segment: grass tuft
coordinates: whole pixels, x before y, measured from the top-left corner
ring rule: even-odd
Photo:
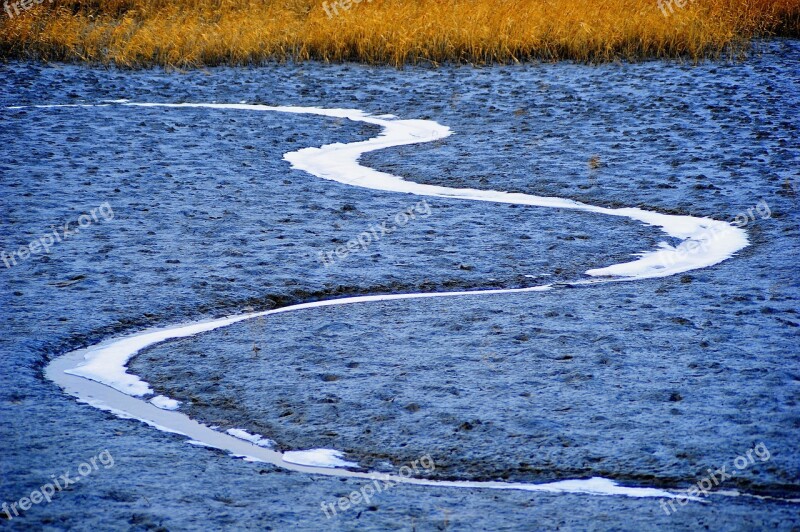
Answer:
[[[753,38],[771,35],[800,36],[800,0],[685,0],[682,9],[672,0],[673,12],[665,16],[656,0],[376,0],[364,0],[329,17],[320,0],[55,0],[46,0],[12,17],[0,12],[0,58],[33,58],[49,61],[85,61],[131,67],[161,65],[182,68],[220,64],[241,65],[290,60],[354,61],[398,66],[422,62],[437,64],[448,62],[479,64],[568,59],[586,62],[602,62],[656,58],[687,58],[694,60],[742,55]]]

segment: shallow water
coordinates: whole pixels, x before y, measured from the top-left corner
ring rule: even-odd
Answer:
[[[380,312],[342,308],[307,321],[285,317],[153,348],[135,362],[135,370],[169,397],[190,400],[193,417],[264,433],[286,448],[335,447],[365,463],[394,468],[429,452],[445,477],[543,480],[596,472],[632,482],[686,484],[764,441],[772,459],[748,470],[725,487],[781,496],[797,494],[797,235],[797,43],[784,40],[747,64],[687,66],[661,63],[595,67],[572,65],[388,70],[353,66],[294,65],[252,70],[216,69],[198,73],[123,72],[67,66],[3,65],[1,106],[128,99],[142,101],[236,101],[348,107],[438,121],[456,134],[433,145],[393,148],[364,156],[363,163],[419,182],[560,196],[611,207],[630,206],[728,220],[765,199],[772,216],[748,222],[751,246],[731,261],[686,276],[619,286],[484,299],[387,304]],[[289,150],[374,137],[376,129],[347,121],[159,109],[133,113],[113,107],[2,111],[0,170],[5,226],[0,247],[9,251],[107,201],[116,215],[59,245],[4,272],[3,378],[15,384],[2,390],[3,501],[15,501],[61,470],[109,446],[118,465],[11,524],[89,527],[100,518],[127,526],[195,527],[208,524],[316,528],[329,525],[318,505],[359,487],[356,483],[261,469],[72,403],[40,375],[44,359],[121,332],[283,303],[350,294],[524,286],[573,279],[589,268],[626,260],[663,239],[657,230],[629,221],[566,212],[431,200],[431,215],[326,269],[316,256],[414,204],[415,198],[345,187],[290,170],[280,158]],[[796,526],[796,507],[724,497],[665,516],[656,503],[581,496],[520,495],[397,487],[374,502],[376,510],[348,512],[334,523],[341,528],[401,528],[442,526],[445,518],[460,528],[531,523],[585,528],[603,515],[607,526],[635,529],[643,519],[678,528],[710,523],[722,528]],[[600,156],[600,169],[586,165],[592,154]]]

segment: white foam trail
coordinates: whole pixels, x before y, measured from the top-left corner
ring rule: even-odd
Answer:
[[[349,462],[343,459],[344,454],[340,451],[329,449],[311,449],[313,450],[295,451],[288,451],[283,454],[284,460],[290,463],[309,466],[330,468],[343,467],[348,467],[359,468],[358,463]]]
[[[275,442],[262,436],[255,434],[251,434],[244,430],[234,428],[226,431],[227,434],[249,442],[259,446],[259,447],[272,448],[275,446]]]
[[[237,432],[226,434],[196,422],[178,411],[165,410],[140,398],[154,393],[149,385],[137,376],[127,373],[127,362],[144,348],[172,339],[192,336],[257,317],[329,306],[438,297],[481,296],[551,290],[553,284],[527,288],[435,293],[419,293],[356,297],[300,304],[269,311],[257,312],[150,330],[107,341],[65,354],[47,365],[46,375],[79,400],[122,417],[139,419],[159,429],[184,435],[193,443],[223,450],[248,460],[268,462],[294,471],[389,481],[428,486],[500,489],[640,497],[686,497],[682,494],[659,489],[620,486],[611,480],[599,478],[568,480],[542,484],[492,482],[440,481],[329,468],[349,466],[332,450],[314,450],[311,455],[296,454],[310,451],[291,451],[282,454],[259,445],[265,438]],[[370,189],[462,200],[484,201],[583,211],[591,213],[626,217],[661,228],[665,233],[682,241],[676,248],[663,242],[659,250],[642,252],[637,260],[587,271],[588,276],[609,278],[604,281],[585,279],[571,284],[588,284],[662,277],[714,265],[728,258],[748,244],[746,233],[733,225],[708,218],[659,214],[635,208],[612,209],[594,206],[566,199],[500,191],[445,187],[408,182],[397,176],[362,166],[357,161],[363,153],[384,148],[443,139],[452,133],[449,128],[428,120],[398,120],[390,115],[372,116],[359,110],[304,107],[274,107],[261,105],[188,103],[174,104],[117,101],[119,105],[146,107],[203,108],[307,114],[343,118],[380,126],[384,130],[377,137],[364,141],[345,144],[338,143],[287,153],[284,158],[296,169],[303,170],[321,178]],[[167,397],[157,401],[160,406],[171,405]]]
[[[167,397],[165,396],[159,395],[150,399],[150,403],[159,408],[166,410],[177,410],[180,406],[181,402]]]

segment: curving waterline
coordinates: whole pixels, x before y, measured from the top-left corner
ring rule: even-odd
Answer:
[[[126,371],[128,362],[143,349],[172,339],[188,337],[258,317],[323,307],[386,301],[531,292],[555,289],[560,285],[549,284],[527,288],[363,296],[299,304],[282,308],[147,330],[70,352],[52,361],[45,370],[45,375],[78,400],[126,419],[137,419],[160,430],[185,436],[190,443],[220,450],[250,461],[267,462],[291,471],[428,486],[535,491],[640,497],[686,498],[682,492],[650,488],[620,486],[611,480],[597,477],[540,484],[503,482],[441,481],[370,472],[350,471],[335,451],[280,452],[270,449],[266,439],[239,431],[224,433],[202,424],[175,410],[177,402],[161,396],[146,399],[154,394],[148,383]],[[748,245],[747,232],[728,223],[708,218],[660,214],[636,208],[609,209],[562,198],[464,188],[459,189],[408,182],[397,176],[362,166],[357,162],[362,154],[383,148],[434,141],[451,135],[450,128],[429,120],[401,120],[389,115],[373,116],[358,110],[234,104],[185,103],[180,104],[135,103],[120,100],[106,104],[137,107],[202,108],[308,114],[347,119],[382,126],[383,132],[375,138],[346,144],[338,143],[286,153],[284,157],[294,168],[328,180],[370,189],[462,200],[482,201],[574,210],[628,218],[658,227],[669,236],[681,240],[676,247],[663,242],[657,250],[642,252],[634,261],[587,270],[588,277],[568,284],[576,285],[629,281],[668,276],[718,264]],[[68,107],[92,107],[87,104]]]

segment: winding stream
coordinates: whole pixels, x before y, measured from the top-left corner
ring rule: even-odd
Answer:
[[[154,392],[147,382],[127,372],[127,363],[143,349],[172,339],[189,337],[254,318],[321,307],[362,304],[381,301],[450,297],[485,296],[561,289],[564,282],[525,288],[363,296],[304,303],[267,311],[254,312],[148,330],[106,341],[59,356],[46,367],[46,376],[79,401],[126,419],[137,419],[160,430],[183,435],[192,443],[225,451],[238,458],[268,463],[297,472],[431,486],[538,491],[643,497],[686,497],[681,491],[621,486],[609,479],[599,478],[568,480],[541,484],[502,482],[443,481],[347,469],[336,451],[314,450],[305,455],[296,451],[282,453],[269,448],[262,436],[250,437],[242,432],[224,433],[202,424],[176,410],[177,402],[161,396],[153,398]],[[747,232],[729,223],[708,218],[662,214],[635,208],[603,208],[567,199],[501,191],[445,187],[408,182],[397,176],[361,166],[358,161],[363,153],[391,147],[435,141],[451,135],[450,128],[428,120],[402,120],[389,115],[373,116],[358,110],[303,107],[272,107],[263,105],[194,103],[172,104],[116,101],[104,104],[137,107],[204,108],[245,112],[272,112],[319,115],[367,123],[383,127],[382,133],[373,139],[344,144],[339,143],[307,148],[285,154],[284,158],[292,167],[320,178],[369,189],[468,201],[482,201],[554,209],[571,209],[600,215],[625,217],[659,228],[667,236],[681,241],[677,246],[662,242],[658,249],[643,251],[633,261],[588,269],[586,277],[567,284],[577,286],[665,277],[718,264],[748,245]]]

